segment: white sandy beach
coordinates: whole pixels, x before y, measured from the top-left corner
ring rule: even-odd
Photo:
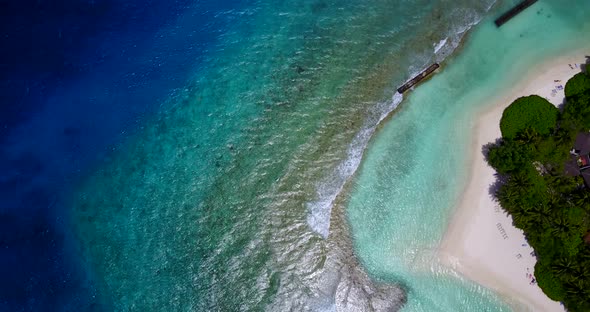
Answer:
[[[534,311],[565,311],[560,303],[549,300],[535,283],[531,283],[533,276],[528,275],[533,273],[536,260],[531,254],[532,248],[528,246],[522,231],[514,227],[511,219],[490,196],[489,187],[495,182],[494,171],[485,161],[481,151],[482,146],[501,137],[499,123],[503,110],[516,98],[533,94],[541,95],[557,106],[564,100],[564,92],[558,86],[565,86],[565,81],[582,70],[578,67],[586,61],[585,55],[590,55],[587,50],[578,52],[552,60],[538,66],[510,90],[498,96],[473,124],[473,139],[471,151],[471,169],[469,175],[469,181],[440,247],[439,254],[442,263],[454,269],[465,277],[485,287],[495,291],[510,302],[517,303],[514,309],[521,310],[523,305]]]

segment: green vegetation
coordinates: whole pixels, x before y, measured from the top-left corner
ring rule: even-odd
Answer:
[[[528,127],[542,135],[547,135],[555,126],[559,112],[557,108],[545,99],[536,95],[532,95],[527,97],[522,97],[514,101],[504,112],[500,124],[503,137],[508,138],[514,138],[520,132],[524,130]]]
[[[523,230],[529,243],[534,249],[537,256],[535,275],[538,284],[551,299],[563,302],[569,311],[590,311],[590,245],[584,243],[583,237],[590,231],[590,190],[584,187],[582,178],[578,176],[568,176],[564,174],[564,164],[570,157],[568,152],[572,149],[577,132],[590,131],[590,74],[578,74],[566,84],[566,105],[561,113],[545,100],[537,96],[526,97],[518,99],[505,110],[501,122],[502,140],[489,148],[488,161],[498,172],[501,176],[495,196],[503,208],[511,215],[515,226]]]
[[[590,76],[586,73],[578,73],[567,82],[565,88],[565,92],[566,98],[569,98],[585,92],[590,89]]]
[[[563,118],[567,124],[563,125],[569,128],[577,128],[584,129],[590,122],[590,106],[586,104],[590,101],[590,72],[580,73],[571,78],[566,84],[565,88],[565,92],[567,100],[567,105],[564,107]]]

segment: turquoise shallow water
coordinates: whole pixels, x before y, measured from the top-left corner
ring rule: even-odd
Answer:
[[[437,267],[434,274],[417,275],[407,261],[434,247],[442,232],[451,202],[458,191],[462,145],[451,149],[449,143],[460,142],[464,137],[454,125],[465,125],[467,96],[451,104],[447,99],[464,94],[468,87],[461,82],[468,59],[472,78],[493,85],[510,64],[501,62],[492,76],[481,61],[496,60],[501,49],[518,51],[490,40],[513,35],[482,26],[457,60],[453,60],[444,72],[412,95],[371,145],[346,209],[356,252],[373,279],[358,264],[351,245],[342,204],[348,196],[338,196],[360,162],[361,156],[378,123],[399,104],[401,97],[395,95],[395,87],[429,63],[445,59],[458,44],[461,37],[489,11],[494,1],[311,1],[287,2],[264,0],[248,3],[244,9],[218,13],[232,23],[207,52],[201,67],[177,93],[161,105],[161,111],[111,152],[105,162],[81,180],[72,201],[72,222],[79,242],[79,252],[94,275],[102,305],[108,310],[185,310],[208,311],[264,310],[396,310],[407,300],[407,309],[430,311],[434,304],[449,308],[474,304],[491,310],[502,308],[486,291],[444,275]],[[436,158],[437,176],[434,180],[425,161],[433,161],[430,149],[449,154]],[[434,198],[440,206],[428,215],[423,206]],[[428,183],[436,186],[436,192],[417,192]],[[552,17],[550,26],[562,29],[560,18]],[[531,63],[552,51],[531,55]],[[415,267],[430,264],[419,255]],[[413,157],[427,147],[422,159]],[[580,26],[572,21],[571,28],[577,31]]]
[[[404,284],[408,292],[408,303],[402,311],[500,311],[508,309],[487,292],[475,285],[450,277],[452,273],[438,265],[434,259],[436,250],[449,220],[454,203],[465,184],[472,118],[494,95],[507,89],[529,70],[543,61],[575,49],[590,49],[590,42],[587,36],[590,26],[587,16],[590,11],[590,3],[586,1],[568,2],[567,6],[559,1],[541,1],[498,30],[490,17],[484,20],[469,37],[463,49],[457,57],[450,60],[442,72],[410,94],[397,114],[391,118],[370,144],[354,185],[347,211],[352,230],[355,249],[359,258],[372,276]]]
[[[398,287],[373,283],[357,264],[347,239],[346,223],[331,213],[331,203],[358,164],[363,149],[379,120],[396,106],[399,100],[392,100],[396,86],[431,61],[443,58],[451,52],[465,31],[485,14],[492,2],[420,1],[335,2],[313,1],[284,2],[274,1],[252,1],[242,10],[230,10],[218,14],[232,24],[210,48],[193,78],[162,106],[161,111],[135,134],[113,149],[105,163],[80,181],[77,193],[72,199],[72,221],[79,243],[79,251],[95,277],[101,304],[108,309],[173,310],[310,310],[375,306],[396,308],[404,301],[404,295]],[[435,53],[434,46],[446,37],[448,42]]]

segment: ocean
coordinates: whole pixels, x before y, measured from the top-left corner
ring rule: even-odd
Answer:
[[[491,20],[517,1],[311,1],[195,1],[118,3],[106,1],[65,1],[54,7],[41,2],[5,5],[3,45],[14,48],[3,52],[2,90],[11,105],[2,105],[0,241],[1,258],[0,310],[15,311],[123,311],[235,311],[239,310],[306,311],[366,310],[443,311],[501,311],[509,308],[489,291],[460,279],[435,263],[432,252],[440,238],[462,185],[470,114],[511,81],[505,78],[565,49],[580,45],[580,36],[588,29],[586,1],[573,1],[563,8],[558,1],[542,1],[498,31]],[[402,100],[395,88],[433,62],[443,62],[443,71]],[[31,27],[21,27],[22,18],[29,19]]]
[[[370,275],[391,282],[406,285],[408,300],[403,311],[510,311],[513,307],[517,312],[527,309],[513,301],[507,306],[481,287],[453,277],[455,273],[444,267],[437,260],[437,249],[452,216],[453,209],[460,198],[470,170],[469,163],[476,114],[486,110],[497,94],[503,93],[543,63],[569,51],[590,51],[590,41],[582,35],[590,31],[590,22],[586,17],[590,9],[590,3],[586,1],[572,1],[566,6],[560,1],[539,1],[499,29],[493,24],[494,13],[487,16],[467,37],[457,56],[449,59],[441,72],[406,96],[401,107],[374,137],[366,150],[362,164],[352,185],[346,207],[356,254]]]

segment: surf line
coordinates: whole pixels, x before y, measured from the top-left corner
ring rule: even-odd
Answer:
[[[414,86],[426,78],[431,74],[437,69],[441,66],[437,63],[434,63],[420,73],[404,84],[397,89],[397,91],[401,94],[402,94],[406,91]]]

